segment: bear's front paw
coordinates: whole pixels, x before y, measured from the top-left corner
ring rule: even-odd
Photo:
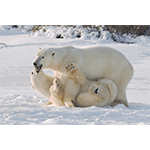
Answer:
[[[66,71],[69,72],[73,73],[77,68],[77,66],[76,65],[72,63],[68,63],[66,66]]]
[[[61,82],[59,78],[55,77],[53,81],[54,89],[52,89],[59,92],[61,89]]]

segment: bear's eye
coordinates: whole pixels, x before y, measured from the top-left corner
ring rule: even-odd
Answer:
[[[53,52],[52,54],[53,58],[55,56],[55,52]]]
[[[33,72],[30,73],[33,74]]]
[[[44,59],[44,56],[41,58]]]

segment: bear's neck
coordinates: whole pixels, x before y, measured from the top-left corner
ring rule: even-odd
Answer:
[[[65,51],[64,49],[65,53],[66,53],[62,58],[63,58],[60,62],[56,70],[54,71],[64,72],[66,66],[61,66],[63,65],[61,64],[66,64],[67,66],[68,61],[69,62],[71,61],[67,59],[70,57],[68,57],[71,52],[72,51],[67,50]],[[67,53],[66,52],[67,51]]]

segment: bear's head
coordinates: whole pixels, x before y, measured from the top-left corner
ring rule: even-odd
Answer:
[[[36,69],[40,71],[42,69],[40,68],[45,69],[45,68],[47,69],[51,69],[57,71],[58,71],[62,61],[64,58],[65,52],[64,54],[64,49],[58,48],[51,48],[43,49],[39,48],[39,50],[33,63],[33,64]]]

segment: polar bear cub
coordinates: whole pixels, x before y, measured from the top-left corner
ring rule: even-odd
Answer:
[[[30,77],[33,88],[35,88],[37,91],[39,93],[43,96],[48,99],[50,99],[51,94],[50,94],[49,90],[50,88],[53,84],[54,77],[49,76],[44,73],[43,70],[40,70],[40,71],[35,68],[33,68],[33,72],[32,70]]]
[[[40,71],[35,68],[34,68],[30,75],[31,81],[33,88],[35,88],[38,93],[39,93],[47,99],[51,101],[45,104],[48,105],[54,104],[52,105],[56,106],[64,106],[64,104],[61,97],[58,95],[60,95],[59,93],[55,94],[56,92],[55,88],[56,89],[55,85],[57,84],[54,84],[56,79],[53,77],[49,76],[44,73],[42,69]],[[61,93],[63,92],[62,90],[64,89],[61,89]],[[59,88],[60,87],[57,87],[57,91]]]
[[[81,85],[79,94],[75,100],[71,102],[75,104],[73,105],[76,107],[87,107],[95,105],[96,106],[101,107],[111,105],[114,101],[117,95],[117,88],[116,86],[111,80],[103,78],[98,81],[93,81],[87,80],[85,76],[79,68],[75,64],[71,63],[69,63],[66,68],[66,70],[68,74],[68,79],[70,76],[75,83],[76,81],[76,84],[79,84],[78,80],[81,80],[83,85]],[[54,88],[52,85],[51,89],[51,93],[53,96],[61,102],[63,98],[64,104],[65,102],[63,97],[64,95],[63,93],[65,88],[63,85],[63,78],[59,77],[61,78],[56,77],[53,82]],[[70,89],[73,90],[73,87]]]

